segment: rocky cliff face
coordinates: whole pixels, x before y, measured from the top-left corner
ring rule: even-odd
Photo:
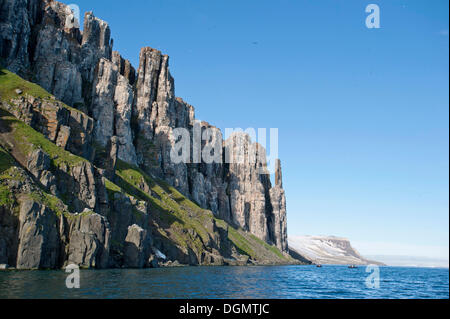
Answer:
[[[23,203],[8,183],[8,191],[14,194],[14,202],[9,209],[11,216],[0,222],[0,234],[17,229],[15,235],[7,239],[14,249],[0,256],[10,262],[42,241],[45,249],[33,247],[38,253],[28,261],[17,263],[17,267],[41,268],[48,265],[40,261],[49,259],[49,269],[70,261],[87,267],[125,266],[142,267],[155,264],[155,251],[161,251],[172,261],[190,264],[223,263],[225,259],[241,260],[244,248],[230,240],[227,225],[238,229],[234,236],[244,236],[243,241],[267,248],[274,244],[281,255],[268,260],[287,258],[286,203],[281,177],[281,165],[278,160],[274,187],[267,172],[265,148],[251,141],[247,134],[236,133],[224,142],[221,132],[208,123],[196,121],[193,107],[175,95],[174,80],[169,71],[169,57],[154,49],[147,47],[141,50],[138,71],[117,52],[113,51],[109,25],[89,12],[85,15],[83,32],[79,30],[70,7],[56,1],[44,0],[0,0],[0,55],[5,68],[38,85],[31,84],[3,70],[1,105],[3,110],[1,138],[4,152],[18,165],[26,170],[22,173],[48,196],[55,196],[65,209],[60,218],[52,219],[55,212],[42,202],[30,200]],[[186,128],[192,141],[198,133],[203,147],[208,143],[216,146],[213,152],[221,159],[230,153],[233,163],[194,161],[197,150],[191,145],[189,163],[173,163],[170,153],[179,138],[173,132],[177,128]],[[42,221],[44,237],[25,239],[20,234]],[[211,213],[202,226],[186,227],[206,210]],[[202,136],[211,130],[215,132],[202,141]],[[18,221],[11,208],[20,210]],[[250,259],[257,259],[257,253],[247,253]],[[20,147],[26,139],[27,151]],[[225,222],[218,227],[216,219]],[[182,211],[189,216],[176,216]],[[36,139],[34,132],[43,135]],[[244,161],[237,160],[243,154]],[[0,236],[0,244],[6,240]]]

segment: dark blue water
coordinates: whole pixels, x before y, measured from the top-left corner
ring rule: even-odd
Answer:
[[[138,270],[81,270],[80,289],[67,289],[65,283],[67,274],[63,271],[44,271],[24,272],[14,271],[0,272],[0,298],[246,298],[399,298],[449,298],[449,269],[443,269],[388,267],[380,267],[380,287],[376,289],[368,289],[365,283],[367,275],[365,267],[350,269],[344,266],[324,266],[320,268],[313,266],[275,266],[271,267],[201,267],[169,268]]]

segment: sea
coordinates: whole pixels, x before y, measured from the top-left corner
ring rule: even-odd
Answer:
[[[449,299],[449,268],[372,267],[360,266],[352,269],[345,266],[324,265],[320,268],[312,266],[263,266],[241,267],[183,267],[134,270],[126,269],[94,270],[79,270],[79,288],[68,288],[66,282],[75,282],[66,279],[71,275],[63,270],[53,271],[0,271],[0,298],[55,299],[64,299],[81,298],[92,299],[139,298],[160,299],[331,299]]]

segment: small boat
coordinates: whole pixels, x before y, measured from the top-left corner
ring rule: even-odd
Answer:
[[[353,269],[358,268],[356,265],[349,265],[348,268]]]

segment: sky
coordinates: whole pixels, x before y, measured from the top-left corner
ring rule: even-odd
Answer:
[[[449,63],[449,1],[295,0],[136,0],[130,1],[81,0],[72,2],[80,7],[81,12],[90,11],[110,24],[115,48],[137,68],[140,47],[151,46],[170,56],[170,70],[175,79],[176,94],[195,107],[197,119],[205,120],[220,128],[279,128],[279,156],[282,161],[284,187],[286,191],[289,235],[332,235],[345,237],[361,245],[360,252],[370,254],[391,247],[390,254],[402,254],[407,246],[408,255],[448,258],[449,230]],[[365,24],[367,15],[365,7],[374,2],[380,7],[380,29],[368,29]]]

